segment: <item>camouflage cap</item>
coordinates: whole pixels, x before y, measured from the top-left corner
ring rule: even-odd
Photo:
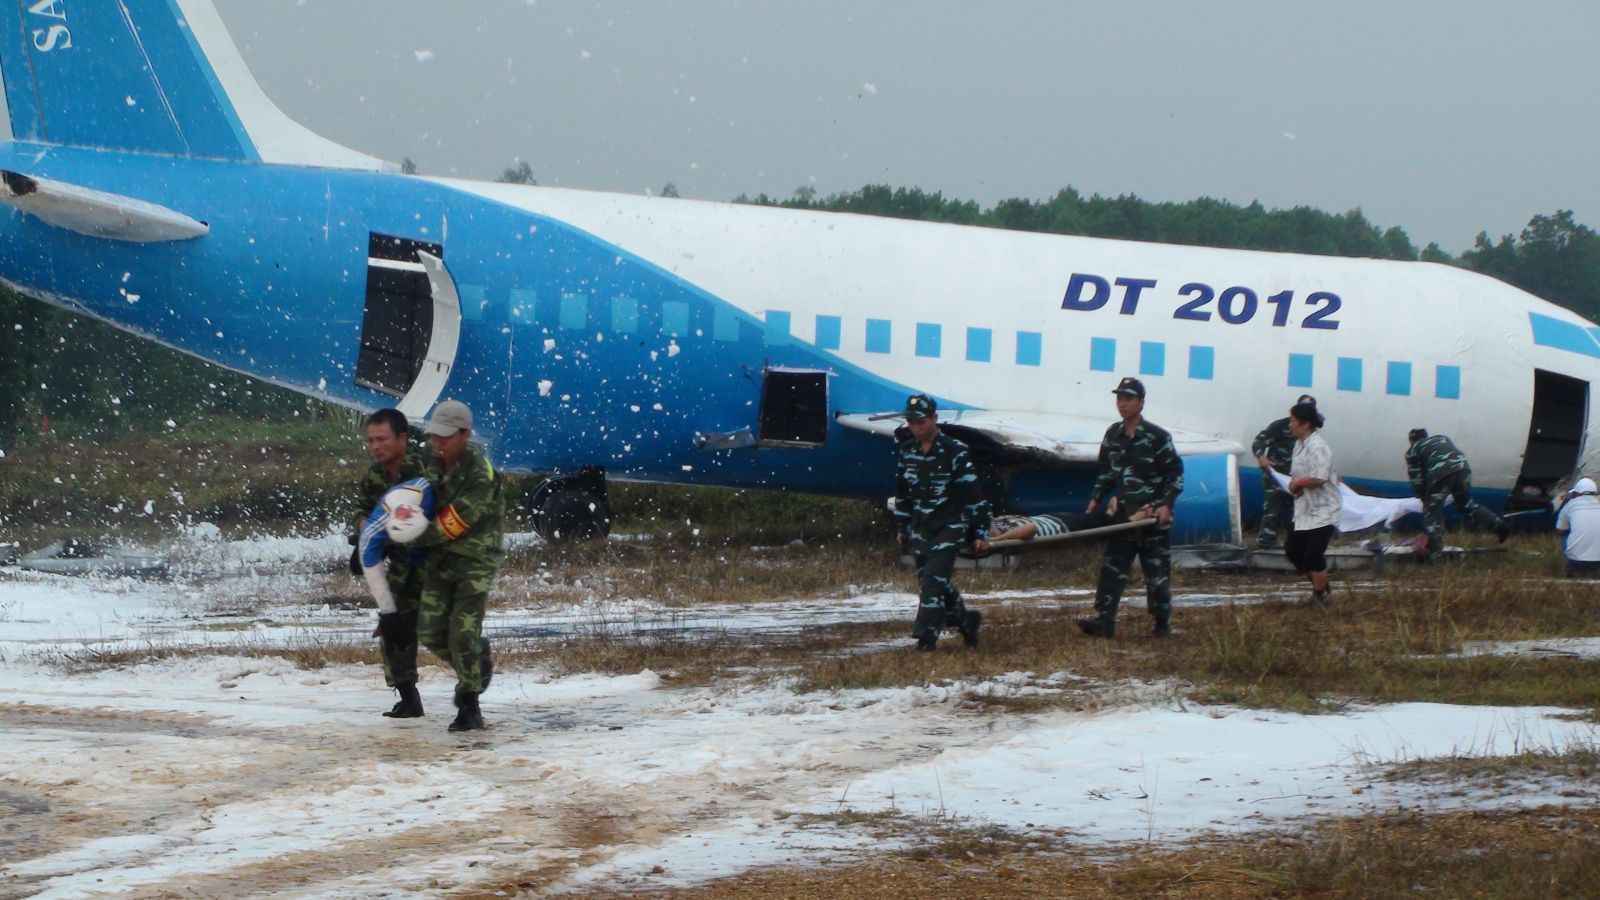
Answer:
[[[1145,387],[1139,379],[1132,377],[1123,377],[1112,393],[1125,396],[1131,396],[1143,399],[1146,395]]]
[[[1411,429],[1408,433],[1408,440],[1413,443],[1422,439],[1428,437],[1428,431],[1424,428],[1419,427]]]
[[[1296,404],[1308,404],[1314,406],[1318,403],[1315,397],[1309,394],[1303,394],[1297,399]]]
[[[437,404],[425,428],[427,434],[438,436],[451,436],[463,430],[472,429],[473,417],[468,406],[460,401],[447,400]]]
[[[919,420],[935,414],[937,410],[936,402],[929,395],[920,393],[907,396],[904,413],[908,421]]]

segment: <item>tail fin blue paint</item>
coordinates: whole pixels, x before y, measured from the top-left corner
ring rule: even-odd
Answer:
[[[323,139],[286,117],[259,89],[210,0],[0,0],[0,66],[14,139],[21,141],[188,157],[391,171],[398,167]]]
[[[259,160],[260,156],[174,0],[11,0],[9,15],[0,15],[0,57],[14,137],[18,140],[169,155],[245,161]]]

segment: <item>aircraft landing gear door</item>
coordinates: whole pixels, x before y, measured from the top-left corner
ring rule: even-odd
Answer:
[[[442,260],[442,245],[374,233],[369,237],[369,255],[361,347],[356,370],[356,383],[401,398],[395,406],[409,418],[420,419],[433,407],[448,380],[459,342],[461,314],[456,286]]]
[[[1511,511],[1546,507],[1553,498],[1556,484],[1573,473],[1577,466],[1584,436],[1589,398],[1589,382],[1541,370],[1535,370],[1535,392],[1532,415],[1522,469],[1508,506]]]
[[[829,426],[827,373],[823,371],[770,368],[764,369],[757,445],[767,447],[818,447],[825,443]]]

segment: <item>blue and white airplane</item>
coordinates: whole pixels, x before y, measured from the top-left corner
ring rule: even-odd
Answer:
[[[1319,396],[1339,469],[1348,482],[1380,493],[1405,494],[1404,435],[1414,425],[1449,434],[1471,455],[1480,498],[1498,508],[1524,495],[1541,500],[1600,450],[1588,401],[1600,367],[1600,330],[1584,319],[1507,285],[1448,266],[1200,248],[1016,232],[783,209],[400,175],[392,165],[326,141],[286,118],[258,88],[209,0],[13,0],[0,20],[0,57],[12,139],[0,146],[0,280],[14,288],[223,366],[360,410],[392,405],[420,417],[442,396],[464,400],[477,412],[476,436],[504,470],[562,474],[540,498],[548,521],[584,526],[610,478],[881,497],[892,490],[892,413],[912,391],[936,396],[947,428],[970,443],[996,500],[1022,513],[1082,507],[1119,376],[1139,375],[1150,388],[1146,416],[1172,431],[1190,474],[1177,514],[1179,539],[1239,538],[1241,492],[1251,509],[1260,501],[1249,439],[1304,391]]]

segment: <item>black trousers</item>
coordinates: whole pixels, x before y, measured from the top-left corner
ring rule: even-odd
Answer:
[[[1334,526],[1330,524],[1321,527],[1305,530],[1297,529],[1291,532],[1285,544],[1285,555],[1300,573],[1327,571],[1325,553],[1334,531]]]

